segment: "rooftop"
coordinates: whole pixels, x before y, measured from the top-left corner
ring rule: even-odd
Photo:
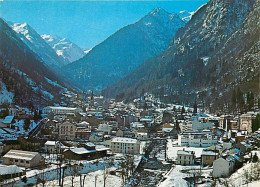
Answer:
[[[117,138],[113,138],[111,142],[126,143],[137,143],[137,139],[128,138],[120,137],[115,137]]]
[[[3,156],[3,158],[7,158],[20,159],[27,160],[31,160],[38,154],[40,153],[36,152],[22,151],[20,150],[11,150]]]

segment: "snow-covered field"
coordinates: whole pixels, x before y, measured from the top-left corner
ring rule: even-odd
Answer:
[[[175,160],[176,160],[177,156],[177,152],[178,150],[182,150],[184,149],[188,151],[194,151],[196,157],[200,157],[202,153],[202,150],[206,148],[188,147],[180,147],[175,145],[176,140],[168,139],[167,146],[167,155],[168,159]]]
[[[86,175],[85,182],[85,186],[91,187],[98,186],[96,187],[104,186],[104,172],[103,170],[99,170],[97,171],[91,172]],[[117,174],[118,175],[114,175],[108,174],[106,179],[105,181],[106,187],[117,187],[122,186],[122,181],[121,177]],[[64,186],[72,186],[72,177],[70,176],[64,178]],[[46,183],[46,186],[59,186],[58,180],[54,180]],[[74,186],[80,186],[80,177],[78,176],[73,179]]]
[[[108,158],[98,159],[90,161],[72,161],[73,164],[77,164],[78,168],[77,173],[73,174],[76,171],[71,168],[73,167],[68,167],[65,171],[64,186],[72,186],[72,177],[74,174],[74,186],[80,186],[80,179],[79,175],[86,176],[85,181],[85,186],[95,186],[95,181],[97,186],[103,186],[104,180],[104,168],[106,168],[107,177],[106,180],[106,187],[113,187],[122,186],[122,179],[119,172],[116,171],[119,167],[119,162],[125,159],[121,153],[116,155]],[[57,177],[58,169],[57,165],[51,163],[48,167],[43,170],[33,169],[27,171],[26,173],[27,179],[26,183],[22,182],[20,178],[16,178],[8,181],[13,182],[13,186],[24,186],[30,184],[35,185],[38,177],[38,179],[43,177],[46,182],[45,186],[59,186],[59,182]],[[136,167],[141,160],[141,156],[135,154],[134,159],[134,163]],[[43,155],[50,161],[55,158],[55,155],[52,159],[49,155]],[[114,164],[110,165],[111,158],[113,158],[113,163]],[[10,185],[10,183],[8,184],[6,180],[4,185]],[[40,183],[36,186],[42,186]],[[95,180],[95,175],[97,177]],[[111,171],[115,171],[111,173]]]

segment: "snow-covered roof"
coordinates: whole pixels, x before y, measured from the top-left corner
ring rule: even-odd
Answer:
[[[163,128],[162,131],[165,132],[170,132],[174,129],[172,128]]]
[[[64,107],[50,106],[45,107],[48,108],[55,110],[71,110],[72,111],[78,109],[78,108]]]
[[[111,142],[113,142],[116,143],[114,142],[121,143],[137,143],[137,139],[128,138],[122,137],[115,137],[117,138],[113,138]]]
[[[60,143],[61,144],[60,142],[56,141],[48,141],[45,143],[45,147],[46,145],[49,146],[55,146],[55,145]]]
[[[203,150],[202,153],[202,155],[213,156],[219,155],[217,154],[219,153],[209,150]]]
[[[7,165],[0,165],[0,175],[5,175],[18,173],[22,173],[22,170],[18,167],[15,165],[5,166]]]
[[[4,158],[9,158],[18,159],[27,160],[31,160],[38,154],[40,153],[36,152],[22,151],[20,150],[11,150],[2,157]]]
[[[179,155],[194,155],[194,152],[192,151],[178,150],[177,153]]]
[[[11,123],[14,118],[14,116],[6,116],[4,120],[3,119],[2,123]]]
[[[81,147],[83,148],[74,148],[69,150],[76,154],[85,154],[97,151],[95,150],[86,150],[88,149]]]

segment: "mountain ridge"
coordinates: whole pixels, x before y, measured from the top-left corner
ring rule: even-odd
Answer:
[[[203,100],[203,97],[208,99],[213,96],[222,100],[223,93],[228,91],[223,88],[232,82],[232,87],[230,84],[230,91],[236,87],[233,82],[236,77],[230,78],[226,83],[220,78],[228,72],[226,68],[230,64],[240,66],[234,63],[234,59],[230,58],[224,53],[224,49],[232,51],[234,57],[237,55],[241,56],[244,52],[240,50],[235,51],[233,48],[239,46],[246,51],[245,44],[252,45],[255,43],[248,44],[245,36],[241,44],[237,45],[236,39],[231,37],[242,28],[244,23],[252,11],[260,11],[256,8],[260,1],[251,0],[246,2],[239,0],[225,2],[218,0],[214,1],[210,0],[207,4],[203,6],[193,15],[191,20],[187,23],[185,27],[178,30],[175,35],[174,39],[166,50],[161,54],[147,61],[131,74],[122,80],[103,90],[104,95],[108,97],[114,97],[119,96],[123,98],[137,96],[146,91],[156,93],[160,95],[171,95],[174,101],[174,97],[179,98],[175,100],[185,100],[190,102],[194,99]],[[250,33],[257,36],[257,31]],[[257,25],[255,30],[259,30],[259,24]],[[227,44],[230,39],[233,43]],[[254,71],[257,75],[257,70],[255,67]],[[203,61],[207,58],[207,63]],[[218,90],[220,95],[217,95]]]
[[[134,70],[138,65],[142,63],[147,59],[152,57],[162,52],[169,44],[173,36],[177,29],[185,25],[185,23],[181,20],[177,14],[171,14],[160,8],[157,8],[152,11],[135,23],[128,25],[120,29],[109,37],[104,41],[96,46],[81,59],[66,66],[66,70],[81,86],[86,84],[85,88],[98,87],[102,88],[118,80]]]

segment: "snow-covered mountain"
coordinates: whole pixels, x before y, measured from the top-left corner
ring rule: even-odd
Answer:
[[[69,40],[65,38],[61,38],[58,36],[46,35],[46,34],[41,36],[56,52],[58,56],[62,57],[67,63],[67,64],[71,62],[75,61],[81,58],[85,55],[84,51],[80,47],[73,43]]]
[[[181,19],[186,23],[189,21],[194,13],[195,12],[189,12],[185,10],[181,11],[178,13],[178,14]]]
[[[51,67],[55,66],[56,67],[60,67],[64,65],[65,65],[65,61],[56,54],[54,50],[50,47],[32,27],[26,23],[14,23],[8,22],[10,27],[16,32],[18,37],[34,52],[49,66]]]
[[[49,65],[37,54],[33,51],[34,47],[42,44],[40,39],[38,45],[38,38],[36,34],[31,32],[31,29],[23,29],[26,25],[21,26],[21,29],[17,32],[22,34],[18,35],[4,20],[0,18],[0,88],[0,103],[8,103],[12,102],[21,106],[43,106],[59,97],[60,92],[62,88],[51,84],[49,80],[56,81],[62,84],[59,77],[51,70],[49,63]],[[16,31],[19,27],[19,25],[15,25]]]
[[[104,95],[112,97],[119,95],[126,97],[135,97],[145,91],[152,92],[161,95],[169,95],[171,102],[185,101],[190,102],[198,101],[210,104],[219,102],[219,104],[229,101],[233,91],[239,87],[244,92],[252,92],[259,96],[259,71],[260,53],[259,49],[260,43],[260,12],[260,0],[235,0],[229,1],[215,0],[211,0],[196,11],[189,22],[182,28],[177,31],[172,42],[166,50],[159,55],[149,60],[144,63],[132,73],[118,82],[104,90]]]
[[[146,60],[157,55],[167,48],[175,33],[179,28],[184,26],[185,22],[182,21],[177,14],[171,14],[160,8],[156,8],[140,20],[121,29],[112,35],[103,42],[96,46],[81,59],[68,65],[66,68],[68,72],[79,85],[85,87],[104,87],[119,80],[121,78],[133,71]]]

